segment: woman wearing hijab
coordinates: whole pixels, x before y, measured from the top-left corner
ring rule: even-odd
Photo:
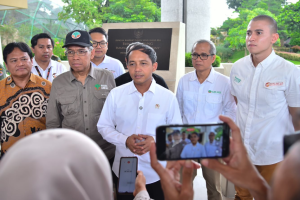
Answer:
[[[3,158],[0,164],[0,200],[90,200],[98,199],[113,200],[112,179],[109,164],[102,150],[90,139],[86,136],[76,131],[65,129],[53,129],[43,131],[26,137],[16,143],[7,153]]]

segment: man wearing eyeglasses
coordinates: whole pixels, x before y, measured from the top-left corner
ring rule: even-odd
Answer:
[[[49,100],[49,106],[47,110],[46,121],[46,128],[66,128],[76,130],[85,134],[95,141],[104,152],[109,160],[113,159],[115,150],[115,146],[105,141],[98,132],[96,126],[106,98],[111,89],[115,88],[115,83],[113,75],[110,71],[94,68],[90,62],[93,57],[95,52],[92,46],[92,40],[87,31],[76,30],[67,34],[64,47],[66,48],[66,53],[70,66],[71,70],[59,76],[54,79]]]
[[[212,65],[216,57],[216,50],[215,46],[211,41],[205,40],[199,40],[193,45],[192,52],[192,63],[195,70],[185,75],[180,79],[177,90],[177,94],[176,94],[180,109],[182,118],[184,124],[188,124],[211,123],[220,122],[219,115],[222,114],[230,117],[234,120],[235,119],[236,105],[233,96],[231,95],[229,78],[215,71]],[[203,176],[206,181],[207,191],[209,200],[221,200],[222,198],[220,187],[220,174],[214,171],[204,167],[202,167]]]
[[[92,29],[89,32],[89,33],[92,39],[94,50],[95,48],[95,53],[94,58],[91,59],[93,67],[98,68],[106,69],[112,72],[114,76],[114,78],[116,78],[121,75],[125,72],[124,68],[121,62],[118,60],[107,55],[106,54],[106,53],[108,49],[108,36],[106,32],[103,28],[99,27],[96,28]]]

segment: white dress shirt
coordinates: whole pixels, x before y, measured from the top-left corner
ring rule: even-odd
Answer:
[[[94,64],[96,63],[91,62],[93,66],[93,67],[98,68],[106,69],[112,72],[114,76],[114,78],[116,78],[121,75],[125,73],[125,70],[123,64],[117,59],[111,57],[107,55],[105,55],[104,60],[98,65]]]
[[[34,57],[33,60],[33,66],[31,72],[36,75],[39,76],[40,76],[35,67],[36,66],[37,66],[39,71],[42,76],[42,78],[46,79],[51,82],[53,82],[53,79],[59,75],[67,71],[65,67],[62,63],[52,60],[50,60],[48,67],[44,70],[39,66]],[[51,68],[50,71],[50,73],[48,79],[47,78],[49,68]]]
[[[198,143],[194,146],[192,143],[185,145],[181,153],[180,157],[183,158],[193,158],[206,157],[206,154],[205,149],[203,145],[197,142]]]
[[[230,83],[229,78],[215,71],[213,66],[209,75],[205,81],[201,85],[198,79],[196,74],[196,70],[186,74],[180,80],[178,86],[176,95],[179,105],[183,121],[184,124],[203,123],[209,123],[220,122],[219,115],[222,114],[232,118],[234,121],[235,119],[236,105],[233,97],[230,92]]]
[[[300,107],[300,70],[293,64],[276,55],[273,50],[270,55],[255,67],[254,66],[250,55],[239,60],[233,65],[230,77],[231,79],[232,95],[236,96],[238,101],[237,110],[237,124],[240,128],[243,140],[251,160],[256,165],[269,165],[277,163],[283,160],[283,135],[294,133],[294,129],[288,107]]]
[[[214,140],[212,143],[208,140],[205,144],[204,146],[205,148],[206,153],[208,157],[213,157],[218,155],[219,156],[223,154],[220,154],[221,150],[221,148],[216,145],[216,141]]]
[[[130,157],[134,156],[138,157],[138,170],[142,170],[146,178],[146,184],[154,183],[159,180],[159,177],[150,165],[150,159],[149,152],[141,156],[132,153],[126,146],[126,141],[128,137],[134,134],[142,134],[152,136],[155,138],[156,127],[160,125],[171,124],[182,124],[182,122],[178,105],[175,95],[170,91],[157,84],[153,78],[151,85],[148,91],[143,94],[139,93],[134,84],[133,81],[113,89],[109,94],[106,100],[97,125],[99,132],[106,141],[116,145],[116,150],[115,157],[112,169],[117,176],[119,176],[119,165],[121,157]],[[160,162],[165,166],[167,162]]]

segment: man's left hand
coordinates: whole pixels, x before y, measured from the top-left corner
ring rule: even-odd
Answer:
[[[146,135],[138,134],[138,136],[143,138],[145,140],[136,144],[141,147],[142,147],[142,149],[137,151],[136,153],[140,155],[142,155],[150,151],[150,147],[152,142],[155,142],[153,137],[148,135]]]

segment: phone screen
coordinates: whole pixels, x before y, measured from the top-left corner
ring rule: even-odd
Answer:
[[[135,181],[137,174],[137,157],[122,157],[120,160],[119,178],[118,191],[120,193],[133,193],[133,192],[135,188]]]
[[[158,127],[156,135],[157,139],[157,155],[160,160],[173,160],[188,159],[211,158],[219,158],[227,156],[229,151],[229,127],[225,124],[207,124],[203,125],[176,125],[164,126]]]

